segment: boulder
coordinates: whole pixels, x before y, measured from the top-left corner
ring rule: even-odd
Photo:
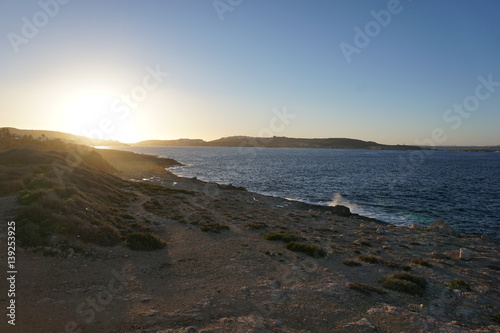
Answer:
[[[456,231],[453,228],[443,221],[439,220],[431,224],[430,227],[431,230],[434,230],[446,235],[450,236],[454,236],[458,235]]]
[[[459,258],[463,260],[470,260],[471,256],[471,251],[465,248],[461,248],[459,251]]]
[[[343,216],[348,216],[352,215],[350,210],[348,207],[341,205],[337,205],[333,207],[332,212],[335,214]]]

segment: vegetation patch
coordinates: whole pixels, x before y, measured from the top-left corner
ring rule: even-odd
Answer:
[[[135,189],[140,191],[145,194],[152,195],[162,195],[183,194],[192,196],[200,194],[200,192],[188,190],[167,187],[159,185],[143,182],[130,182],[130,186]]]
[[[496,313],[496,314],[491,315],[492,320],[498,323],[500,323],[500,313]]]
[[[409,274],[407,273],[396,273],[381,281],[382,286],[387,289],[407,293],[411,295],[422,296],[424,295],[427,283],[423,277]]]
[[[432,265],[427,261],[422,258],[418,257],[417,258],[413,258],[410,262],[413,264],[415,264],[426,267],[432,267]]]
[[[153,251],[163,249],[166,245],[164,242],[153,235],[148,233],[131,233],[126,236],[125,245],[133,250],[140,251]]]
[[[200,227],[201,231],[205,232],[220,233],[223,231],[229,230],[230,229],[228,226],[217,223],[211,223],[209,224],[203,225]]]
[[[287,243],[289,243],[295,241],[299,239],[298,237],[292,234],[287,233],[283,232],[270,232],[263,236],[264,239],[269,240],[275,241],[276,240],[283,241]]]
[[[353,259],[347,259],[343,261],[343,264],[351,267],[361,266],[363,265],[359,262]]]
[[[381,295],[387,294],[387,292],[382,289],[363,283],[349,283],[348,286],[351,289],[357,291],[366,295],[370,295],[374,293]]]
[[[291,242],[286,245],[286,249],[296,252],[302,252],[312,257],[317,258],[321,258],[326,256],[326,252],[317,245],[315,244],[307,244],[301,243]]]
[[[395,273],[390,276],[390,278],[392,278],[409,281],[414,283],[425,289],[427,285],[427,283],[424,277],[410,274],[408,273]]]
[[[268,226],[266,223],[262,222],[250,222],[246,224],[245,223],[245,227],[251,230],[261,230],[269,227]]]
[[[367,255],[362,255],[358,257],[359,260],[373,264],[378,264],[382,263],[382,260],[379,258],[375,256]]]
[[[471,291],[471,287],[463,280],[459,279],[455,279],[448,282],[447,285],[450,289],[455,289],[462,290]]]

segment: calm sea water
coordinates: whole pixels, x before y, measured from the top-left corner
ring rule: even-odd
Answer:
[[[440,218],[462,232],[488,234],[496,238],[500,237],[500,153],[481,153],[440,151],[428,152],[353,150],[257,148],[159,147],[125,147],[126,150],[172,158],[186,165],[171,169],[176,174],[188,177],[197,177],[202,180],[245,187],[251,191],[324,205],[341,204],[350,207],[351,211],[398,225],[422,224],[426,226]]]

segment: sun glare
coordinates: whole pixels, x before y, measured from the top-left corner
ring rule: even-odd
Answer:
[[[108,140],[115,140],[126,143],[130,143],[139,141],[144,138],[139,136],[137,129],[134,115],[130,112],[126,114],[114,111],[113,104],[117,97],[108,94],[96,93],[86,93],[73,98],[67,103],[62,112],[63,114],[62,120],[63,124],[62,131],[73,134],[78,135]]]

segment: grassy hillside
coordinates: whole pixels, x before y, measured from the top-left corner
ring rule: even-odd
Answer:
[[[80,241],[105,246],[112,246],[123,242],[127,244],[127,239],[148,230],[144,222],[136,219],[127,212],[130,206],[137,198],[138,193],[134,184],[124,180],[114,175],[116,171],[112,165],[102,157],[98,151],[90,147],[72,144],[66,144],[61,141],[37,142],[35,146],[31,144],[21,145],[17,141],[14,147],[6,147],[6,143],[0,140],[3,147],[0,151],[0,196],[16,196],[19,207],[16,213],[17,236],[21,246],[29,248],[37,248],[47,246],[59,246],[63,242]],[[133,153],[107,151],[106,153],[115,160],[126,159],[134,160]],[[176,162],[169,159],[168,163]]]
[[[15,140],[19,140],[23,139],[27,140],[31,139],[35,141],[53,140],[57,139],[68,143],[72,143],[85,145],[92,146],[127,146],[126,144],[113,140],[104,140],[85,137],[72,134],[55,131],[37,130],[30,130],[20,129],[8,127],[3,127],[5,128],[0,128],[0,131],[8,130]]]

